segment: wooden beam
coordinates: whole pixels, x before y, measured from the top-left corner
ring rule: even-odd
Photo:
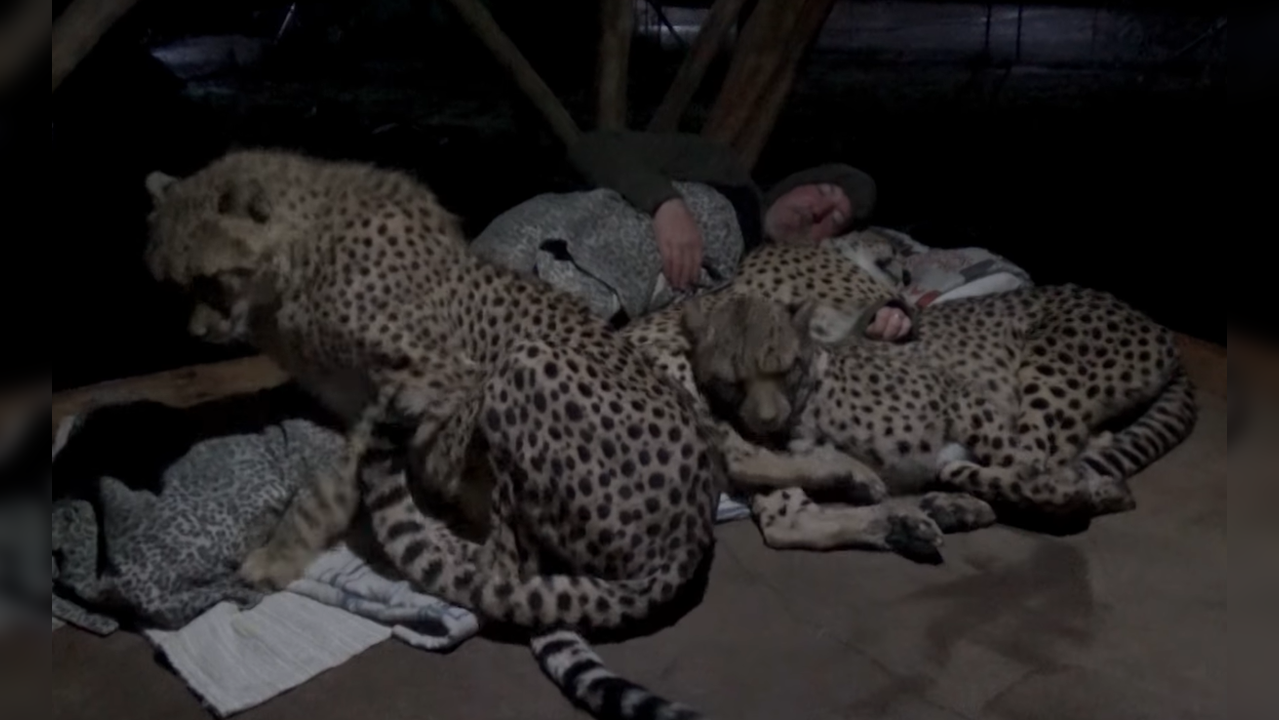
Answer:
[[[580,135],[580,129],[558,99],[510,39],[500,28],[480,0],[448,0],[471,29],[490,50],[496,58],[511,74],[517,85],[547,119],[553,132],[567,145],[573,144]]]
[[[188,367],[145,376],[116,380],[58,393],[53,396],[52,411],[52,426],[55,430],[63,419],[98,407],[146,400],[159,402],[172,407],[183,408],[236,395],[252,393],[278,386],[288,381],[290,377],[264,355],[236,360]]]
[[[4,94],[12,83],[24,73],[32,68],[43,46],[44,38],[50,35],[52,23],[52,0],[25,0],[20,6],[10,10],[8,22],[0,26],[0,95]]]
[[[788,0],[761,0],[749,18],[734,52],[727,76],[702,132],[706,138],[732,145],[754,114],[777,68],[784,58],[791,31],[798,17],[802,4]]]
[[[268,390],[290,381],[290,377],[268,358],[260,355],[231,361],[194,366],[148,375],[112,381],[53,394],[52,419],[54,430],[63,418],[103,406],[145,400],[158,402],[177,408],[185,408],[238,395]],[[1226,397],[1227,348],[1178,334],[1177,341],[1182,350],[1184,362],[1192,379],[1203,392],[1218,397]],[[1243,361],[1257,380],[1257,390],[1279,401],[1279,347],[1232,333],[1230,337],[1244,353],[1235,359]],[[12,398],[0,397],[0,406],[7,406]]]
[[[730,30],[734,27],[743,7],[749,0],[715,0],[692,45],[661,103],[647,127],[650,132],[669,132],[677,130],[684,111],[700,86],[706,72],[723,45]]]
[[[782,59],[766,89],[760,104],[732,143],[747,168],[753,168],[766,144],[789,97],[802,60],[828,17],[834,4],[834,0],[807,0],[801,8]]]
[[[632,0],[603,0],[600,10],[601,34],[598,65],[598,108],[597,123],[600,128],[618,130],[626,128],[628,73],[628,63],[635,20]]]
[[[62,13],[52,27],[52,91],[56,91],[62,82],[91,51],[111,28],[137,4],[138,0],[74,0]]]

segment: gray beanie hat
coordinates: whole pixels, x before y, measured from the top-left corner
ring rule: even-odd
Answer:
[[[779,198],[797,187],[816,184],[833,184],[843,189],[853,205],[853,224],[869,218],[877,202],[877,186],[874,180],[869,174],[847,165],[835,163],[820,166],[792,174],[771,188],[764,196],[764,208],[766,212]]]

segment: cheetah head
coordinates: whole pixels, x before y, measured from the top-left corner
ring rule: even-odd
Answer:
[[[685,304],[682,318],[684,330],[692,346],[690,357],[695,380],[716,413],[737,423],[744,433],[761,440],[773,437],[787,429],[794,414],[814,348],[808,331],[817,306],[815,302],[787,305],[754,297],[730,296],[707,311],[699,298]]]
[[[148,269],[158,281],[176,284],[197,302],[188,327],[193,335],[215,342],[246,340],[253,310],[269,301],[274,293],[272,278],[281,258],[283,228],[273,218],[271,198],[265,185],[250,174],[241,174],[225,163],[215,164],[187,178],[179,179],[153,172],[145,182],[153,201],[145,259]]]
[[[904,263],[904,254],[881,229],[872,228],[853,232],[824,241],[824,245],[840,253],[851,260],[883,286],[894,292],[898,292],[911,284],[913,280]]]

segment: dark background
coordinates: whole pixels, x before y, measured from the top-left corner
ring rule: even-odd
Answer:
[[[882,202],[875,220],[936,246],[982,245],[1012,258],[1042,283],[1075,282],[1111,290],[1180,331],[1225,344],[1226,297],[1231,297],[1230,319],[1270,331],[1272,302],[1240,298],[1258,286],[1256,270],[1274,233],[1225,211],[1228,185],[1241,195],[1245,218],[1265,215],[1273,165],[1274,24],[1253,20],[1236,37],[1236,88],[1227,102],[1225,5],[1208,2],[990,5],[973,3],[839,2],[803,67],[803,73],[755,172],[762,185],[807,165],[839,159],[860,166],[879,179]],[[142,2],[52,96],[52,163],[37,147],[45,112],[42,72],[5,106],[5,198],[17,208],[41,208],[52,225],[8,223],[11,246],[36,237],[52,248],[48,291],[41,294],[27,263],[4,262],[14,328],[27,307],[47,321],[16,346],[36,350],[48,335],[55,389],[240,354],[197,344],[184,336],[186,304],[150,281],[141,263],[147,200],[142,181],[149,170],[188,173],[234,145],[275,145],[327,156],[365,159],[411,170],[431,185],[474,234],[494,215],[539,192],[564,188],[571,178],[558,142],[492,58],[444,2]],[[492,1],[492,13],[585,129],[593,126],[596,2]],[[631,54],[630,125],[643,128],[678,66],[707,3],[637,3],[638,31]],[[720,58],[685,120],[696,131],[718,89],[727,58]],[[1226,167],[1226,142],[1245,155]]]

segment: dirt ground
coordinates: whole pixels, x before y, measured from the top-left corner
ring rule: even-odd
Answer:
[[[1099,520],[1084,534],[1059,539],[1000,528],[949,539],[944,566],[917,566],[892,555],[855,552],[820,554],[772,552],[748,522],[725,526],[706,599],[675,626],[649,637],[600,648],[616,670],[721,719],[886,720],[1205,720],[1228,717],[1227,562],[1227,412],[1225,397],[1204,391],[1201,421],[1190,440],[1135,481],[1139,510]],[[477,639],[442,657],[390,641],[241,717],[245,720],[380,718],[386,720],[553,720],[578,716],[536,668],[525,648]],[[57,720],[193,720],[210,717],[178,678],[159,665],[145,640],[122,632],[104,640],[63,628],[52,639],[52,719]],[[1231,450],[1245,511],[1262,505],[1264,467],[1274,468],[1275,450],[1263,440],[1279,423],[1264,412]],[[9,689],[0,696],[0,717],[19,717],[43,695],[41,683],[23,683],[7,672]],[[15,645],[1,655],[12,669],[43,662],[38,638],[25,650]],[[1238,651],[1266,649],[1244,637]],[[1243,717],[1245,695],[1235,695],[1236,717]]]

